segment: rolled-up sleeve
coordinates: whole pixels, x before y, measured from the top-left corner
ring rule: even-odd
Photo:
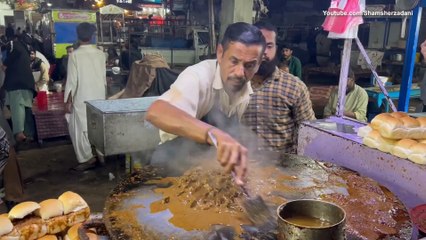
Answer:
[[[199,106],[200,100],[200,96],[204,95],[200,86],[200,82],[196,74],[191,71],[183,71],[179,76],[176,81],[172,84],[169,90],[159,97],[159,99],[167,102],[185,112],[194,117],[197,117],[197,111]],[[176,135],[171,134],[160,130],[160,138],[161,142],[165,142],[176,138]]]

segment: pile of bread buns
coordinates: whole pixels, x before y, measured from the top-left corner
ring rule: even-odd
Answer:
[[[71,240],[79,240],[77,231],[79,226],[89,218],[90,214],[90,208],[81,196],[73,192],[68,191],[64,193],[57,199],[49,199],[38,203],[29,201],[21,203],[12,208],[8,214],[0,215],[0,240],[25,240],[42,239],[46,240],[63,238]]]
[[[426,164],[426,117],[413,118],[402,112],[395,112],[393,113],[383,113],[378,115],[372,120],[370,125],[363,127],[358,130],[358,135],[363,137],[363,143],[372,148],[378,149],[381,151],[389,153],[399,157],[408,159],[418,164]]]

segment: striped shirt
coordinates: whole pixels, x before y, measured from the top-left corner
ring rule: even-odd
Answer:
[[[259,149],[277,151],[288,153],[295,153],[297,148],[298,127],[302,121],[309,120],[314,120],[315,116],[307,87],[303,82],[296,77],[290,74],[276,68],[275,72],[261,84],[252,81],[252,85],[254,92],[251,96],[249,105],[243,116],[242,122],[253,130],[261,140],[258,144]]]

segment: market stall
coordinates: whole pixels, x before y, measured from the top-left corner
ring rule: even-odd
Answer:
[[[127,41],[124,31],[125,28],[124,9],[112,4],[99,8],[99,44],[113,44],[119,42],[123,42]]]

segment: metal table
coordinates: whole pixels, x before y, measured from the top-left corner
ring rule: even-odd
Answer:
[[[370,148],[362,144],[362,139],[356,135],[356,129],[366,124],[350,120],[333,117],[332,118],[307,122],[303,123],[299,129],[298,146],[298,154],[337,164],[358,172],[361,174],[372,178],[389,189],[399,197],[408,208],[412,208],[418,205],[426,203],[426,185],[423,183],[426,178],[426,166],[417,164],[412,162],[378,150]]]
[[[385,96],[384,95],[381,91],[379,87],[368,87],[370,88],[365,88],[369,97],[374,99],[375,102],[377,107],[380,108],[383,103],[385,104],[385,108],[387,113],[389,110],[389,104],[386,100]],[[387,90],[391,99],[399,99],[401,85],[391,85],[393,86],[389,86],[385,87]],[[411,85],[410,98],[419,98],[420,96],[420,87],[416,84]]]
[[[141,98],[109,100],[95,100],[86,102],[88,126],[88,136],[91,143],[106,156],[125,153],[137,152],[153,148],[160,142],[158,129],[144,119],[146,112],[149,107],[158,97],[143,97]]]

